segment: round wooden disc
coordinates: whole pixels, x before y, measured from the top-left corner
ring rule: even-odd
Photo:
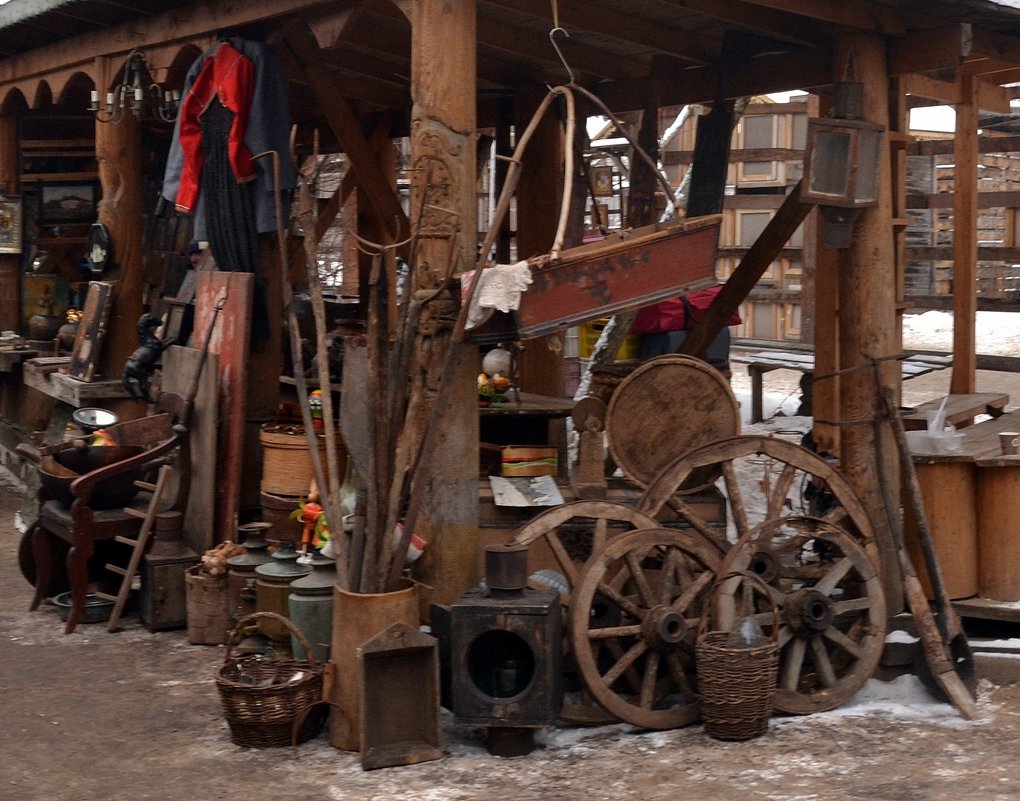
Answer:
[[[639,367],[616,388],[609,405],[606,426],[609,450],[616,463],[630,479],[642,486],[648,486],[665,467],[681,456],[703,445],[739,434],[740,424],[739,406],[726,379],[716,370],[701,360],[686,355],[670,354],[652,359]],[[688,493],[714,480],[717,472],[707,469],[691,476],[680,490]]]

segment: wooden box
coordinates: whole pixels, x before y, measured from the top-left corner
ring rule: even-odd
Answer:
[[[508,445],[502,448],[501,463],[501,474],[505,477],[520,477],[555,476],[557,472],[557,448],[548,446]]]

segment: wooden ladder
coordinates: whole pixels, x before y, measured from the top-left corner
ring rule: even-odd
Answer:
[[[97,597],[115,602],[108,623],[108,631],[112,632],[117,629],[121,615],[124,609],[149,538],[169,476],[173,469],[170,464],[164,464],[160,467],[155,484],[136,480],[135,487],[152,492],[148,507],[145,511],[129,507],[122,510],[127,514],[144,520],[136,538],[117,536],[113,539],[119,543],[132,546],[132,552],[127,568],[112,564],[106,564],[105,569],[122,576],[121,586],[116,596],[100,592],[95,593]]]

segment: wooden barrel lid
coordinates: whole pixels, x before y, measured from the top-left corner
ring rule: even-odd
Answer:
[[[739,406],[725,377],[706,363],[690,356],[670,354],[647,361],[627,377],[616,389],[609,404],[606,427],[609,450],[614,460],[629,478],[642,486],[648,486],[665,467],[681,456],[705,444],[739,434],[740,426]],[[681,489],[685,492],[694,491],[714,481],[717,476],[717,468],[709,467],[692,475]]]

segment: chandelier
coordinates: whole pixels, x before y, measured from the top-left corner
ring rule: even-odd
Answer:
[[[91,90],[89,110],[93,113],[97,121],[119,123],[128,110],[139,120],[148,115],[168,124],[176,119],[180,102],[180,91],[164,88],[149,79],[150,71],[147,61],[141,50],[135,48],[128,56],[124,66],[122,82],[106,93],[105,105],[101,105],[98,90]]]

